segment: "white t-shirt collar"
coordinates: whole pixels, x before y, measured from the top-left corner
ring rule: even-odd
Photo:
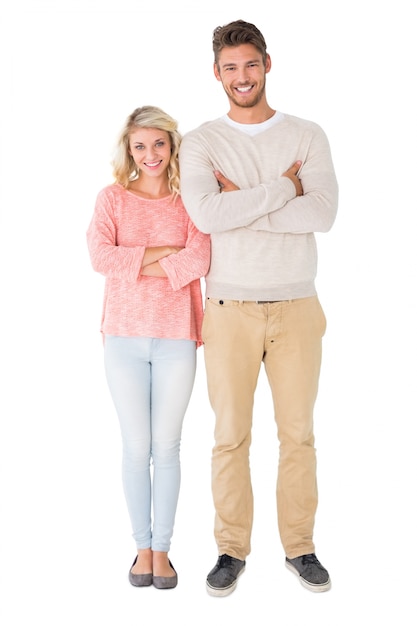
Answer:
[[[230,126],[240,130],[246,133],[251,136],[254,136],[270,128],[283,119],[284,116],[282,112],[276,111],[272,117],[265,121],[260,123],[252,124],[244,124],[233,121],[227,114],[221,118]]]

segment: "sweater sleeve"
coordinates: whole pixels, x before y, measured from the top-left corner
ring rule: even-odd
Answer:
[[[281,177],[269,184],[260,184],[256,187],[225,193],[221,193],[216,179],[213,172],[213,164],[198,137],[190,133],[183,138],[180,150],[181,188],[181,195],[186,209],[195,225],[204,233],[222,232],[249,225],[259,218],[285,206],[287,202],[295,197],[295,187],[289,178]]]
[[[145,250],[144,246],[129,247],[117,245],[117,234],[116,221],[112,204],[108,195],[103,190],[98,194],[92,219],[87,231],[87,243],[93,269],[107,277],[117,278],[131,282],[137,281],[141,267]]]
[[[210,257],[211,245],[209,235],[204,234],[197,229],[189,218],[188,225],[187,241],[184,249],[176,254],[172,254],[161,259],[159,262],[166,274],[173,290],[175,291],[180,289],[194,280],[204,277],[208,271],[210,263]]]
[[[321,128],[317,126],[301,169],[300,176],[303,188],[303,196],[295,197],[279,209],[257,219],[249,227],[250,229],[280,233],[292,233],[297,234],[313,232],[328,232],[335,221],[338,204],[338,185],[335,174],[328,140]]]

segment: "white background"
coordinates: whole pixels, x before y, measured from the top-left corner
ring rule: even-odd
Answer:
[[[1,94],[1,420],[0,615],[2,626],[15,626],[35,622],[47,626],[105,624],[203,625],[237,623],[334,625],[391,623],[410,624],[414,613],[416,458],[414,440],[416,413],[416,316],[415,171],[416,167],[415,26],[411,2],[306,0],[296,2],[200,1],[17,0],[1,3],[0,40]],[[185,420],[182,449],[183,480],[171,557],[180,577],[176,590],[136,589],[128,585],[127,574],[135,553],[120,481],[121,448],[118,424],[104,379],[99,325],[104,278],[92,271],[84,238],[98,190],[110,182],[110,155],[117,132],[135,106],[155,103],[178,119],[182,133],[227,111],[227,98],[212,72],[211,34],[216,26],[239,18],[254,22],[264,32],[273,65],[266,82],[270,106],[320,123],[329,137],[340,187],[339,215],[331,232],[319,237],[318,292],[328,319],[316,420],[320,501],[315,536],[318,556],[330,570],[334,588],[327,594],[310,594],[284,567],[284,556],[277,532],[274,500],[277,448],[269,391],[262,371],[256,396],[252,453],[255,512],[252,552],[236,591],[225,600],[208,597],[204,579],[217,558],[210,487],[210,460],[214,421],[206,395],[203,353],[199,351],[199,367],[194,394]]]

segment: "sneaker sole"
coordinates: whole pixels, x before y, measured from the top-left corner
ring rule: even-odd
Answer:
[[[326,583],[318,584],[309,583],[308,581],[303,578],[294,566],[286,561],[285,566],[295,575],[296,575],[299,580],[301,585],[308,590],[316,593],[328,591],[331,587],[331,580],[329,579]]]
[[[243,567],[238,574],[236,580],[229,586],[225,588],[217,588],[213,587],[206,581],[206,589],[209,595],[216,597],[223,597],[231,594],[235,589],[237,585],[238,579],[243,572],[245,571],[245,567]]]

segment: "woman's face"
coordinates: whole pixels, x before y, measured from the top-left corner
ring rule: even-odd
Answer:
[[[133,158],[138,169],[143,175],[153,177],[159,177],[166,174],[167,167],[168,167],[171,155],[171,145],[169,133],[166,131],[153,128],[137,128],[131,134],[129,138],[129,151]]]

